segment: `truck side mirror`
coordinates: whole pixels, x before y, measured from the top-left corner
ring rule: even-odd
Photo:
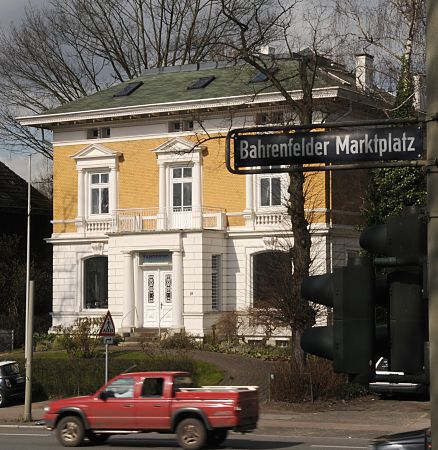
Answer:
[[[98,396],[98,398],[104,401],[109,397],[108,392],[104,391],[101,391]]]

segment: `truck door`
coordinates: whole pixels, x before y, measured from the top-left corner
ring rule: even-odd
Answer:
[[[94,402],[90,405],[88,416],[92,428],[99,429],[136,429],[136,407],[137,403],[134,397],[134,392],[135,378],[131,377],[123,377],[115,380],[104,389],[104,398],[96,398]]]
[[[144,377],[141,393],[141,397],[138,403],[137,414],[137,419],[138,427],[145,429],[166,430],[170,429],[170,406],[171,398],[165,398],[163,395],[164,379],[160,377]]]

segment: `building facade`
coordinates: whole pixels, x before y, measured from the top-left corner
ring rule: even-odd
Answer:
[[[151,70],[141,77],[63,106],[38,116],[19,118],[21,124],[53,130],[54,174],[53,233],[49,240],[53,247],[53,326],[71,324],[77,317],[100,316],[110,309],[118,332],[128,332],[139,328],[164,329],[174,332],[182,330],[199,337],[209,333],[224,312],[243,311],[252,306],[257,295],[254,266],[263,263],[263,257],[294,243],[285,204],[288,186],[288,174],[232,175],[225,168],[225,135],[231,128],[292,122],[296,120],[281,96],[262,75],[243,64],[227,65],[211,63]],[[359,222],[366,180],[366,172],[311,172],[306,178],[306,209],[311,219],[313,273],[328,272],[333,266],[345,264],[347,253],[358,249],[356,226]],[[380,109],[351,75],[334,64],[320,67],[314,90],[315,114],[314,122],[369,119],[382,116]],[[293,59],[278,59],[278,73],[297,70]],[[286,86],[298,102],[300,97],[299,85]],[[285,330],[278,332],[274,339],[284,341]]]

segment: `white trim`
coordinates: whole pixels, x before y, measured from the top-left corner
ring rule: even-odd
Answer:
[[[260,104],[274,102],[284,102],[284,96],[276,91],[270,93],[266,93],[254,95],[245,95],[210,98],[198,100],[190,100],[179,102],[169,102],[144,105],[140,105],[112,108],[106,108],[95,110],[78,111],[72,112],[17,117],[16,120],[22,125],[29,126],[83,120],[101,120],[105,118],[118,118],[128,116],[137,115],[165,113],[206,108],[218,108],[223,107],[238,106],[246,104]],[[339,86],[324,88],[313,88],[314,98],[325,98],[338,96],[340,88]],[[288,91],[294,100],[299,100],[304,96],[301,90]]]

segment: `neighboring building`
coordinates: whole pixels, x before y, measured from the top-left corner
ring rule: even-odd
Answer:
[[[211,63],[149,70],[141,77],[67,104],[39,116],[19,118],[21,124],[53,130],[54,174],[54,229],[51,239],[54,255],[53,325],[70,324],[78,317],[103,315],[109,308],[118,331],[130,331],[137,328],[180,330],[199,336],[209,333],[223,311],[244,310],[253,304],[257,287],[253,280],[254,266],[277,250],[281,240],[291,239],[289,219],[282,201],[288,186],[287,174],[232,175],[225,168],[224,136],[230,128],[294,121],[281,95],[272,88],[263,76],[244,64],[231,65]],[[344,172],[317,172],[308,177],[310,194],[307,207],[312,216],[314,271],[325,272],[346,262],[346,252],[358,249],[356,226],[359,222],[366,173]],[[359,65],[358,80],[338,65],[324,61],[318,71],[314,92],[316,113],[314,121],[357,120],[382,117],[381,111],[361,84],[370,72]],[[299,100],[300,95],[295,60],[279,58],[276,63],[280,76],[284,73],[288,90]],[[284,340],[285,335],[278,334],[275,339]],[[208,134],[217,138],[204,140]]]
[[[28,182],[22,178],[10,169],[4,163],[0,162],[0,234],[12,235],[13,234],[20,236],[24,256],[26,251],[28,216]],[[46,243],[45,239],[49,238],[52,233],[52,207],[51,200],[46,197],[33,187],[31,187],[31,195],[30,199],[31,215],[30,239],[32,256],[37,258],[49,258],[52,252],[51,245]]]

